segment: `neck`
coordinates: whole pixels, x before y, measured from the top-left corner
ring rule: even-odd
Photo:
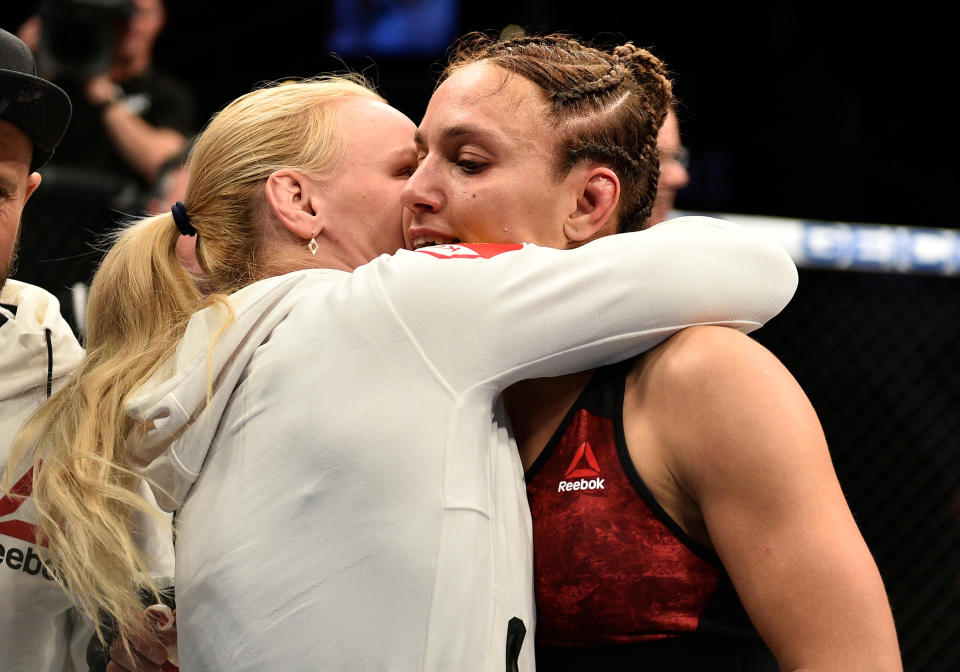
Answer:
[[[297,271],[314,268],[325,269],[331,269],[352,272],[356,267],[335,256],[319,249],[316,255],[312,255],[302,247],[282,255],[274,255],[263,263],[259,279],[273,277]]]
[[[542,451],[592,375],[592,371],[584,371],[557,377],[533,379],[519,382],[504,391],[504,401],[514,432],[525,469],[530,467]]]

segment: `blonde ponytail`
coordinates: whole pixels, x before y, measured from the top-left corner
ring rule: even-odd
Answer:
[[[69,381],[25,424],[14,444],[4,487],[32,449],[34,467],[33,496],[38,514],[37,544],[52,549],[47,559],[57,580],[69,588],[80,609],[99,626],[101,610],[122,626],[125,639],[141,608],[136,593],[140,587],[155,589],[144,557],[130,536],[135,511],[141,511],[164,524],[163,517],[135,493],[137,477],[123,466],[130,423],[124,412],[127,397],[172,353],[190,317],[204,301],[193,280],[176,257],[174,248],[178,233],[169,214],[143,220],[121,231],[96,275],[89,294],[87,355]]]

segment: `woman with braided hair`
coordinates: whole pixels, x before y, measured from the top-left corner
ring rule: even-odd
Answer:
[[[881,578],[842,494],[816,414],[795,380],[771,353],[736,329],[693,325],[637,359],[591,371],[517,383],[504,394],[525,469],[534,527],[534,569],[537,605],[537,664],[541,672],[570,669],[733,670],[901,670],[896,633]],[[606,52],[558,34],[497,42],[475,35],[460,45],[433,96],[417,132],[418,168],[403,189],[408,247],[469,242],[529,243],[575,249],[607,234],[644,228],[652,211],[658,177],[657,134],[672,101],[670,80],[660,60],[629,43]],[[569,306],[579,306],[582,296],[571,292]]]

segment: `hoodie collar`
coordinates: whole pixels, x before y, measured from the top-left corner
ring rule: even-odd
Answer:
[[[58,301],[53,295],[40,288],[15,280],[7,280],[0,295],[0,355],[0,400],[14,398],[38,387],[48,388],[54,380],[67,375],[76,367],[83,355],[83,351],[70,326],[60,314]]]

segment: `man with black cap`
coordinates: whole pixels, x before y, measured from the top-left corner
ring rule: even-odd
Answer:
[[[6,469],[11,445],[20,425],[54,392],[79,363],[84,353],[67,322],[60,316],[58,300],[43,289],[12,279],[23,206],[42,181],[38,170],[51,158],[69,123],[72,109],[70,99],[61,89],[36,75],[35,60],[23,41],[0,28],[0,470]],[[9,489],[0,489],[0,670],[55,672],[86,670],[86,650],[93,628],[82,620],[49,570],[42,565],[34,533],[35,509],[28,496],[32,489],[32,464],[15,467]],[[144,541],[145,550],[154,555],[157,571],[172,575],[172,546],[162,530],[151,528]]]

